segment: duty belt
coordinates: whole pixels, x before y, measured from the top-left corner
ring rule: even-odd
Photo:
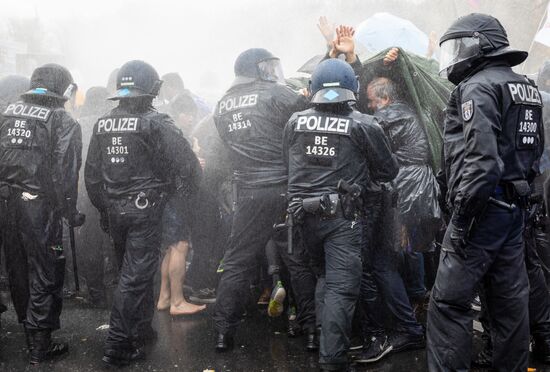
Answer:
[[[145,191],[142,191],[134,194],[118,196],[111,196],[110,198],[117,200],[127,200],[132,201],[137,209],[142,210],[155,205],[159,202],[165,197],[165,193],[155,190],[149,190]]]
[[[25,201],[29,201],[37,199],[39,196],[39,194],[34,194],[27,191],[24,191],[18,188],[14,188],[10,186],[6,185],[2,185],[1,187],[0,185],[0,198],[5,200],[9,199],[12,195],[20,195],[21,199]]]
[[[517,204],[522,208],[526,208],[528,204],[531,193],[531,189],[529,183],[525,180],[514,180],[516,181],[503,182],[496,186],[494,191],[493,196],[498,199],[502,198],[503,200],[512,205]]]

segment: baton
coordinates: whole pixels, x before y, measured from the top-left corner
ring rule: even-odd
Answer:
[[[294,221],[294,217],[292,213],[288,213],[287,216],[287,254],[292,255],[294,250],[293,247],[293,235]]]
[[[75,240],[74,227],[69,226],[70,239],[70,243],[72,255],[73,272],[74,278],[75,289],[78,294],[80,288],[79,285],[78,271],[76,255],[76,245]]]
[[[73,224],[70,220],[69,222],[69,226],[70,244],[72,256],[73,271],[75,287],[76,292],[78,293],[80,288],[79,284],[78,271],[76,255],[76,247],[74,229]],[[67,203],[70,207],[71,203],[71,198],[67,198]]]

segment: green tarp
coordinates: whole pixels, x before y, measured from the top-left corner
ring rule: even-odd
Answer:
[[[432,157],[431,164],[435,173],[440,167],[440,163],[443,140],[442,139],[442,132],[444,113],[448,98],[453,87],[448,81],[441,78],[437,75],[437,62],[400,50],[398,59],[389,66],[384,66],[382,61],[389,48],[364,61],[360,79],[362,87],[361,91],[365,92],[366,85],[376,77],[388,77],[397,84],[403,100],[415,109],[428,137]],[[366,97],[362,96],[360,100],[364,101]]]

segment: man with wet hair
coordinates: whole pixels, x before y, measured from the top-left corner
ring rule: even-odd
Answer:
[[[424,348],[425,342],[422,327],[417,321],[406,290],[407,284],[415,284],[416,298],[423,299],[425,290],[420,265],[417,265],[413,283],[405,283],[398,269],[398,262],[409,260],[416,264],[421,253],[409,252],[399,253],[395,251],[410,250],[409,246],[401,247],[404,242],[413,239],[395,242],[399,235],[395,233],[401,229],[411,230],[417,227],[418,220],[423,214],[423,206],[414,187],[428,176],[435,182],[431,168],[427,165],[429,153],[427,138],[414,111],[401,100],[396,84],[390,78],[378,77],[371,81],[366,88],[369,108],[380,121],[381,126],[390,141],[392,151],[399,164],[399,172],[392,184],[377,185],[381,191],[371,193],[365,210],[371,216],[366,234],[368,243],[363,281],[362,296],[364,307],[364,343],[363,352],[357,361],[367,363],[374,362],[389,354],[412,349]],[[387,306],[395,323],[391,333],[385,330],[383,317],[372,298],[376,298],[376,289]],[[391,202],[386,205],[388,210],[379,210],[385,193],[392,195],[397,194],[398,223],[387,215],[396,213],[391,206]]]

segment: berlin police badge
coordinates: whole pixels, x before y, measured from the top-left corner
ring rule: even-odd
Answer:
[[[466,123],[467,122],[472,118],[474,111],[473,100],[468,100],[462,104],[462,113],[463,119]]]

